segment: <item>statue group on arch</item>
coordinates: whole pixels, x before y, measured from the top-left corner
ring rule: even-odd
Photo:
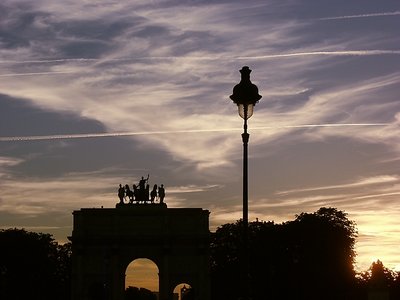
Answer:
[[[119,185],[118,196],[120,200],[119,204],[131,204],[135,203],[137,204],[142,203],[144,204],[149,203],[153,204],[157,202],[160,204],[164,204],[165,193],[165,189],[163,184],[159,185],[155,184],[150,192],[150,186],[148,182],[149,178],[149,174],[146,179],[142,176],[138,184],[132,184],[132,191],[127,183],[125,186]]]

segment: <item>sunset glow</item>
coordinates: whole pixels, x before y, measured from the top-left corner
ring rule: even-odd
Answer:
[[[151,291],[155,292],[159,291],[159,284],[158,269],[156,265],[151,260],[142,258],[135,260],[129,264],[125,273],[125,288],[129,287],[129,286],[141,288],[145,288]]]

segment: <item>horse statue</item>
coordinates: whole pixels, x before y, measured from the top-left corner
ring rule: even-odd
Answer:
[[[125,186],[125,194],[127,198],[128,196],[129,203],[132,204],[133,202],[134,196],[134,192],[130,190],[129,186],[127,183]]]

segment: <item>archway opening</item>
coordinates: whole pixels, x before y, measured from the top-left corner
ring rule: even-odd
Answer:
[[[174,288],[173,292],[175,297],[177,296],[177,299],[180,300],[193,300],[194,298],[194,290],[190,284],[186,283],[180,283]]]
[[[159,291],[159,271],[157,266],[152,260],[143,258],[139,258],[134,260],[127,266],[125,274],[125,292],[129,299],[129,295],[141,295],[143,299],[150,299],[152,298],[149,292],[154,293],[152,294],[157,295]]]

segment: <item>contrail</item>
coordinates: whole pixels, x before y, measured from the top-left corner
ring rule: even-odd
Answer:
[[[72,71],[51,71],[49,72],[40,72],[22,73],[16,73],[4,74],[0,74],[0,77],[6,77],[23,76],[42,75],[62,74],[67,74],[76,73]]]
[[[223,132],[237,131],[241,131],[241,128],[222,128],[218,129],[198,129],[188,130],[154,131],[130,132],[102,133],[77,134],[59,135],[26,136],[0,137],[0,142],[23,141],[35,141],[50,140],[73,139],[91,138],[112,137],[137,136],[142,135],[152,135],[175,134],[198,133]],[[358,127],[371,126],[387,126],[391,123],[343,123],[341,124],[315,124],[293,125],[272,126],[258,127],[251,128],[251,130],[266,130],[279,129],[302,128],[334,127],[350,127],[354,126]]]
[[[154,135],[167,134],[190,133],[215,132],[232,131],[240,129],[232,128],[225,128],[227,129],[191,130],[164,131],[154,131],[132,132],[127,132],[105,133],[81,134],[57,135],[30,136],[0,137],[0,142],[9,141],[32,141],[45,140],[68,139],[93,138],[108,137],[138,136],[139,135]]]
[[[62,58],[58,59],[53,59],[33,60],[26,60],[22,61],[14,60],[4,60],[0,61],[0,64],[15,63],[13,64],[22,63],[47,63],[66,62],[86,62],[97,61],[100,59],[94,58]]]
[[[400,55],[400,50],[382,50],[376,49],[374,50],[358,50],[336,51],[319,51],[299,52],[275,54],[270,54],[255,56],[154,56],[132,57],[109,59],[85,59],[81,58],[71,59],[38,60],[4,61],[0,61],[0,64],[17,64],[30,63],[34,64],[47,63],[58,63],[74,61],[83,62],[98,62],[123,61],[148,60],[222,60],[237,60],[260,59],[267,59],[291,57],[304,56],[362,56],[385,55]],[[70,73],[67,71],[62,71],[58,72],[53,72],[22,73],[10,74],[4,74],[0,76],[36,75],[56,73]]]
[[[385,16],[389,16],[400,15],[400,11],[395,11],[393,12],[374,13],[368,14],[351,15],[345,16],[330,17],[322,18],[317,19],[319,20],[335,20],[344,19],[359,18],[378,17]]]
[[[326,51],[304,52],[276,54],[257,56],[248,56],[238,57],[235,59],[261,59],[282,58],[288,57],[307,56],[361,56],[382,55],[393,54],[397,55],[400,54],[400,50],[351,50],[347,51]]]

